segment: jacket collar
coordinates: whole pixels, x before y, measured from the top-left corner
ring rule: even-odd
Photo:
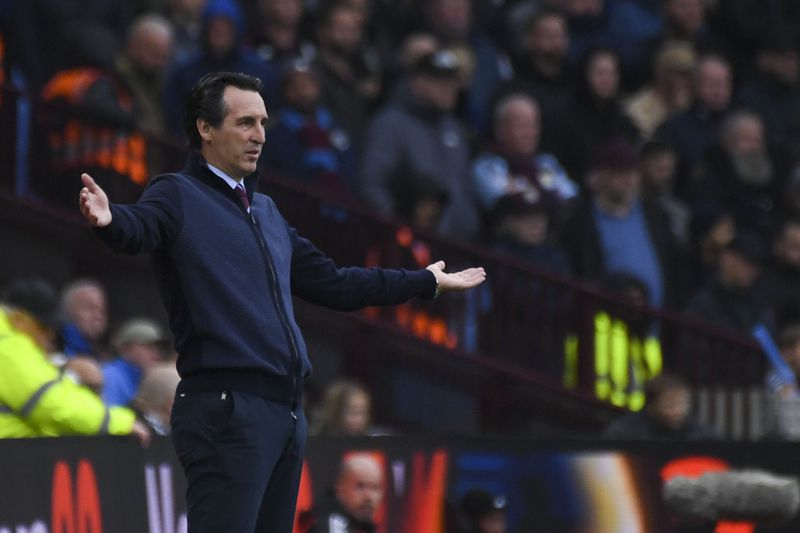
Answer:
[[[191,150],[182,173],[189,175],[201,181],[211,187],[228,193],[231,197],[235,198],[235,194],[227,184],[210,170],[204,157],[196,150]],[[258,170],[244,178],[244,183],[249,202],[252,206],[253,201],[253,197],[258,185]]]

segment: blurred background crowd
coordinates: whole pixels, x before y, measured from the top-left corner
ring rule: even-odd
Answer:
[[[195,80],[211,70],[241,71],[261,78],[270,119],[260,169],[262,177],[292,180],[336,198],[357,202],[413,228],[533,264],[543,270],[590,281],[635,304],[680,311],[739,333],[765,323],[778,336],[800,322],[800,6],[789,0],[400,0],[143,0],[122,3],[109,0],[38,0],[1,3],[4,89],[36,104],[34,113],[17,120],[17,137],[30,139],[15,155],[17,193],[72,209],[79,172],[90,171],[116,202],[135,201],[151,176],[181,167],[173,152],[182,146],[182,104]],[[114,345],[118,351],[129,344],[130,331],[165,337],[145,322],[121,329]],[[66,351],[74,331],[65,329]]]

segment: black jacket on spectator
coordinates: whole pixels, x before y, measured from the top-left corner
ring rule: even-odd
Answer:
[[[331,491],[323,500],[321,504],[311,511],[301,514],[298,521],[299,529],[302,533],[375,533],[377,524],[359,520],[349,514],[337,501]]]
[[[583,197],[566,223],[560,239],[570,258],[573,271],[578,276],[592,280],[600,280],[606,275],[605,262],[598,231],[593,214],[594,204],[591,198]],[[664,306],[673,308],[681,304],[683,297],[684,278],[681,264],[681,252],[671,231],[668,217],[659,206],[643,200],[644,214],[648,229],[659,259],[664,283]]]

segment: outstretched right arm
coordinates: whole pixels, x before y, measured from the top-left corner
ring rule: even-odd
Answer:
[[[79,193],[79,208],[85,219],[95,228],[96,234],[114,250],[120,252],[135,253],[152,251],[175,237],[180,229],[180,196],[175,182],[165,177],[157,179],[148,186],[137,203],[130,205],[111,204],[103,189],[85,172],[81,177],[84,186]]]

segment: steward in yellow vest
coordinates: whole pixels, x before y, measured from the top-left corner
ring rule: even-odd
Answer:
[[[588,342],[592,344],[593,389],[597,398],[634,411],[640,411],[645,405],[644,385],[662,372],[663,360],[660,341],[645,317],[631,309],[624,309],[619,306],[609,305],[595,312],[592,331],[579,331],[567,337],[565,344],[565,354],[563,384],[568,388],[576,388],[579,384],[579,367],[583,364],[591,364],[579,360],[580,349],[579,342]],[[646,288],[636,279],[629,275],[615,274],[607,283],[609,289],[630,300],[633,305],[646,303]],[[615,306],[620,308],[612,311]]]
[[[50,287],[41,282],[30,281],[13,284],[0,297],[0,438],[12,438],[67,435],[128,434],[135,431],[140,438],[141,423],[136,422],[134,412],[125,408],[107,408],[96,394],[89,389],[75,383],[47,359],[46,351],[52,343],[56,301],[55,295]]]

